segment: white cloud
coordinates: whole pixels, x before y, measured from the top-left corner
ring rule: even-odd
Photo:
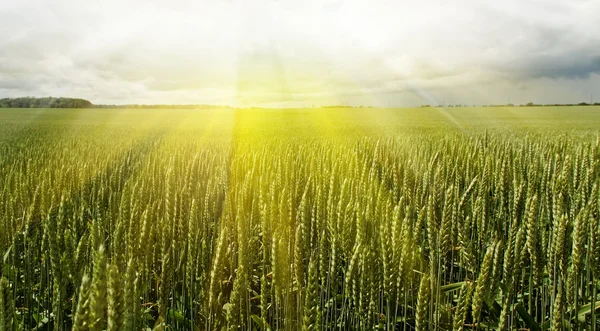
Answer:
[[[524,101],[554,102],[558,95],[569,103],[593,92],[600,94],[597,75],[600,71],[600,36],[595,21],[600,15],[600,1],[458,1],[451,4],[446,1],[292,1],[286,0],[260,1],[103,1],[94,6],[76,0],[0,0],[0,35],[5,36],[0,47],[0,96],[53,95],[84,97],[96,103],[200,103],[255,104],[358,103],[406,105],[428,102],[487,103],[504,102],[509,94]]]

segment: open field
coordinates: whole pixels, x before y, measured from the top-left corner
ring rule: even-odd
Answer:
[[[0,109],[0,326],[0,330],[36,329],[117,330],[165,329],[192,330],[322,330],[470,330],[545,329],[600,330],[600,295],[600,107],[582,107],[411,109],[249,109],[245,110],[99,109]]]

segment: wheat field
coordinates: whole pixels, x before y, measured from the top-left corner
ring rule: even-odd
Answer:
[[[543,107],[535,108],[389,109],[0,109],[0,330],[535,330],[600,330],[600,171],[600,107]]]

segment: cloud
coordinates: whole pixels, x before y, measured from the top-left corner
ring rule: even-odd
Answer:
[[[600,71],[600,33],[595,29],[600,3],[592,0],[556,1],[527,0],[491,1],[459,0],[451,6],[440,0],[417,2],[400,0],[356,1],[320,1],[260,0],[250,3],[238,0],[222,1],[125,1],[107,0],[95,9],[75,0],[23,0],[0,3],[0,34],[6,36],[0,46],[0,97],[26,95],[68,95],[88,98],[97,103],[202,103],[261,104],[311,102],[333,103],[349,99],[359,102],[410,104],[426,98],[458,101],[473,100],[489,103],[506,100],[506,94],[517,94],[544,102],[555,98],[546,94],[549,89],[572,92],[558,93],[567,99],[595,92],[597,75]]]

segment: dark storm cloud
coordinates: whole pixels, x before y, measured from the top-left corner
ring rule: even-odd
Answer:
[[[541,56],[531,61],[527,65],[523,67],[523,71],[528,78],[540,78],[563,79],[585,79],[589,78],[591,74],[600,73],[600,55],[594,56],[590,56],[583,53],[578,54],[566,54],[563,56],[549,56],[545,57]],[[590,50],[591,53],[596,50]]]
[[[481,12],[485,20],[496,27],[478,36],[483,40],[488,40],[482,48],[481,53],[484,64],[492,72],[505,78],[518,80],[546,78],[555,79],[588,79],[592,74],[600,72],[600,34],[594,26],[595,17],[600,14],[600,3],[591,1],[573,1],[569,2],[542,2],[536,7],[532,7],[534,3],[524,2],[522,7],[509,11],[504,8],[484,7]],[[527,11],[528,6],[538,12]]]

